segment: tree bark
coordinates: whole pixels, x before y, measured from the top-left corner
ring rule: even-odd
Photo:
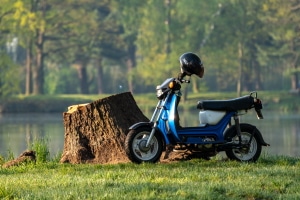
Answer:
[[[63,113],[64,126],[65,130],[64,150],[60,162],[65,163],[99,163],[97,164],[112,163],[125,162],[129,161],[125,153],[123,145],[129,127],[134,124],[141,121],[150,121],[143,114],[137,105],[131,93],[130,92],[126,92],[95,101],[84,105],[70,106],[68,112]]]

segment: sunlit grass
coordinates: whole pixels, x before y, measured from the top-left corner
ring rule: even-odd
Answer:
[[[31,147],[41,156],[41,162],[31,163],[5,169],[0,167],[0,199],[300,199],[299,183],[300,173],[300,159],[284,156],[274,156],[264,155],[255,163],[243,163],[214,159],[207,161],[197,159],[186,161],[169,163],[147,164],[138,165],[129,163],[110,165],[90,165],[86,164],[74,165],[58,163],[59,155],[53,158],[49,157],[47,144],[42,141],[35,141]],[[291,102],[291,105],[287,104],[281,105],[283,109],[291,109],[298,101],[298,97],[294,97],[280,93],[260,92],[259,96],[271,109],[272,103],[281,102]],[[205,99],[221,99],[234,98],[235,93],[205,93],[203,94],[191,94],[186,104],[194,108],[198,100]],[[138,105],[144,110],[151,110],[156,104],[155,94],[145,94],[143,95],[133,95]],[[107,96],[63,95],[59,95],[55,97],[39,97],[44,100],[67,98],[90,102]],[[0,157],[0,165],[14,157],[10,153],[8,158]]]
[[[300,198],[299,184],[300,170],[300,160],[296,158],[282,157],[263,157],[256,163],[242,163],[230,161],[224,161],[216,160],[206,161],[197,159],[188,161],[169,163],[147,164],[135,165],[137,164],[127,163],[111,165],[93,165],[83,164],[79,165],[61,164],[54,162],[48,162],[41,164],[30,164],[8,169],[0,169],[0,198],[47,199],[295,199]]]

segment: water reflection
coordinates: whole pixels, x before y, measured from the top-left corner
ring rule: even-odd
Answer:
[[[295,113],[291,114],[283,114],[272,112],[267,112],[265,115],[265,119],[261,120],[256,120],[247,116],[243,117],[244,121],[250,122],[258,127],[262,133],[266,141],[272,145],[266,151],[271,154],[275,154],[295,156],[300,156],[300,145],[299,147],[300,141],[300,114]]]
[[[6,156],[10,152],[17,156],[25,150],[27,149],[34,139],[41,138],[46,138],[49,145],[51,157],[55,156],[57,153],[61,153],[63,149],[64,139],[64,131],[62,113],[43,114],[29,113],[24,113],[20,114],[0,114],[0,155]],[[266,153],[274,155],[281,155],[300,156],[300,113],[288,114],[281,114],[273,112],[263,112],[265,119],[261,120],[257,120],[256,116],[254,111],[249,111],[248,115],[241,116],[241,121],[247,123],[245,122],[255,125],[261,132],[266,142],[272,145],[267,148],[263,148]],[[198,110],[186,112],[182,111],[180,113],[180,122],[182,126],[197,126],[199,123]],[[146,113],[147,118],[151,118],[151,113]]]
[[[33,140],[38,139],[44,139],[48,141],[51,157],[62,151],[64,140],[64,133],[63,126],[62,113],[47,114],[27,113],[23,113],[19,114],[0,114],[0,154],[5,156],[12,152],[16,157],[25,150],[31,145]]]

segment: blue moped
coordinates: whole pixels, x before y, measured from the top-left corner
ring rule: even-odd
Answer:
[[[153,163],[159,161],[163,151],[170,149],[177,151],[188,151],[201,157],[206,158],[214,156],[219,152],[224,151],[229,159],[247,162],[251,161],[255,162],[259,157],[262,150],[262,146],[270,146],[264,140],[259,130],[253,125],[246,123],[240,123],[239,118],[239,114],[244,114],[250,109],[254,108],[256,112],[258,119],[264,118],[261,111],[262,107],[262,101],[257,98],[257,92],[252,92],[248,95],[237,98],[226,100],[205,100],[197,102],[197,109],[200,110],[199,115],[200,125],[195,127],[181,127],[178,123],[178,115],[177,108],[181,94],[180,90],[182,83],[188,83],[191,81],[183,79],[182,75],[177,78],[169,78],[156,88],[157,94],[159,101],[149,122],[140,122],[135,124],[130,127],[125,142],[125,150],[128,157],[131,161],[136,163],[149,162]]]

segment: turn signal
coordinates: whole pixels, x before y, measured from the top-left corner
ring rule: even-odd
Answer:
[[[172,89],[173,88],[175,83],[173,82],[175,81],[173,81],[169,83],[169,88]]]

